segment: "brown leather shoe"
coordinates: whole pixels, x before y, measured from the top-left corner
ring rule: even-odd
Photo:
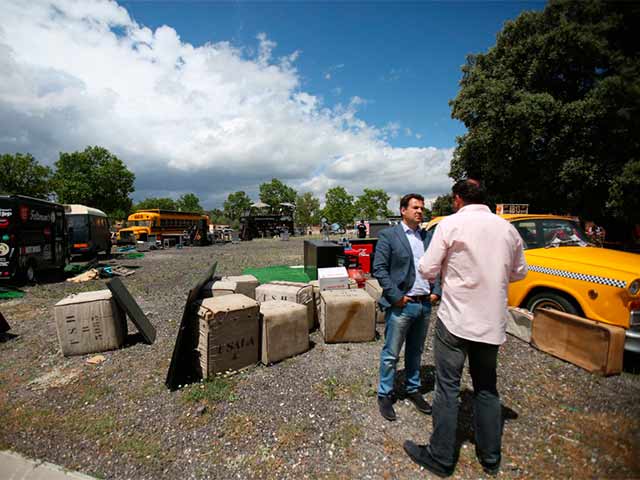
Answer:
[[[428,401],[427,403],[419,392],[415,392],[406,394],[406,399],[410,401],[416,408],[416,409],[422,413],[429,415],[432,413],[432,409],[431,405],[429,405]]]

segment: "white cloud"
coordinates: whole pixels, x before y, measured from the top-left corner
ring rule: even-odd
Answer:
[[[401,126],[393,122],[379,129],[359,119],[356,109],[366,103],[361,97],[352,97],[348,104],[328,108],[317,95],[303,91],[295,64],[299,50],[275,59],[276,43],[264,33],[257,35],[257,49],[220,42],[197,47],[183,41],[174,29],[166,25],[153,30],[135,22],[124,8],[112,1],[90,0],[21,1],[3,0],[0,6],[0,152],[30,152],[48,165],[57,159],[58,152],[84,149],[88,145],[102,145],[118,155],[137,174],[136,198],[195,191],[208,206],[221,203],[228,193],[240,189],[256,194],[258,184],[275,176],[299,189],[309,189],[321,195],[330,186],[341,184],[357,195],[363,188],[375,185],[397,195],[412,189],[428,195],[445,192],[450,184],[446,174],[451,151],[432,148],[394,149],[385,140],[396,135]],[[345,66],[341,64],[330,67],[329,74]]]

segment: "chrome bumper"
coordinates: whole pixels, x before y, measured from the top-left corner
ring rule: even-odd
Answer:
[[[626,330],[625,350],[631,352],[640,353],[640,311],[636,310],[632,310],[630,314],[630,328]]]

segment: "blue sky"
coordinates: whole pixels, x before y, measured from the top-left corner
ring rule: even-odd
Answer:
[[[117,155],[136,174],[134,200],[158,196],[175,198],[190,191],[198,195],[206,208],[220,207],[229,194],[242,189],[256,201],[259,184],[277,177],[300,192],[311,191],[323,201],[326,190],[339,185],[356,197],[365,188],[382,188],[392,196],[389,207],[395,210],[400,195],[415,190],[430,200],[450,190],[449,166],[457,136],[464,133],[464,126],[451,118],[448,102],[456,96],[466,55],[488,51],[505,22],[526,10],[542,10],[543,2],[300,2],[130,1],[88,0],[3,0],[0,9],[0,153],[30,152],[42,163],[53,165],[60,152],[82,150],[88,145],[101,145]]]
[[[542,10],[545,2],[490,1],[390,2],[292,2],[134,1],[121,2],[137,21],[151,27],[167,24],[175,28],[183,40],[199,45],[209,42],[228,41],[241,47],[256,45],[256,35],[264,31],[277,45],[274,55],[286,55],[299,49],[302,53],[296,64],[303,78],[303,88],[315,94],[321,94],[328,105],[346,101],[356,95],[368,102],[360,111],[360,118],[381,128],[390,123],[399,124],[398,136],[389,140],[395,146],[432,146],[443,148],[455,146],[455,136],[465,133],[464,125],[451,117],[448,101],[456,96],[461,75],[460,66],[465,63],[466,54],[483,52],[495,44],[496,34],[507,20],[514,19],[524,10]]]

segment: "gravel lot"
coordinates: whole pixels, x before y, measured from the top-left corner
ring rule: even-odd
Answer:
[[[104,353],[106,361],[96,366],[85,363],[91,355],[64,358],[59,351],[53,312],[54,303],[72,293],[106,288],[102,279],[79,284],[52,282],[24,288],[28,295],[18,300],[0,300],[0,308],[17,336],[0,342],[0,447],[102,478],[357,478],[412,479],[430,475],[413,464],[401,450],[405,438],[427,443],[432,421],[403,400],[396,404],[399,421],[389,424],[378,415],[375,393],[381,339],[371,343],[325,345],[316,331],[312,336],[313,347],[309,352],[269,367],[255,366],[227,379],[189,386],[172,393],[163,386],[187,292],[209,265],[218,260],[221,274],[239,274],[245,267],[303,263],[302,241],[296,238],[288,242],[269,240],[151,252],[142,259],[120,262],[141,267],[124,282],[157,329],[157,341],[151,346],[132,340],[124,349]],[[509,336],[499,355],[499,386],[504,412],[503,467],[498,478],[640,478],[640,376],[636,358],[628,358],[625,374],[603,379],[542,353]],[[484,476],[475,458],[471,422],[471,381],[465,373],[459,429],[460,457],[454,478],[479,478]],[[432,337],[430,333],[423,362],[424,385],[429,401],[433,397]]]

